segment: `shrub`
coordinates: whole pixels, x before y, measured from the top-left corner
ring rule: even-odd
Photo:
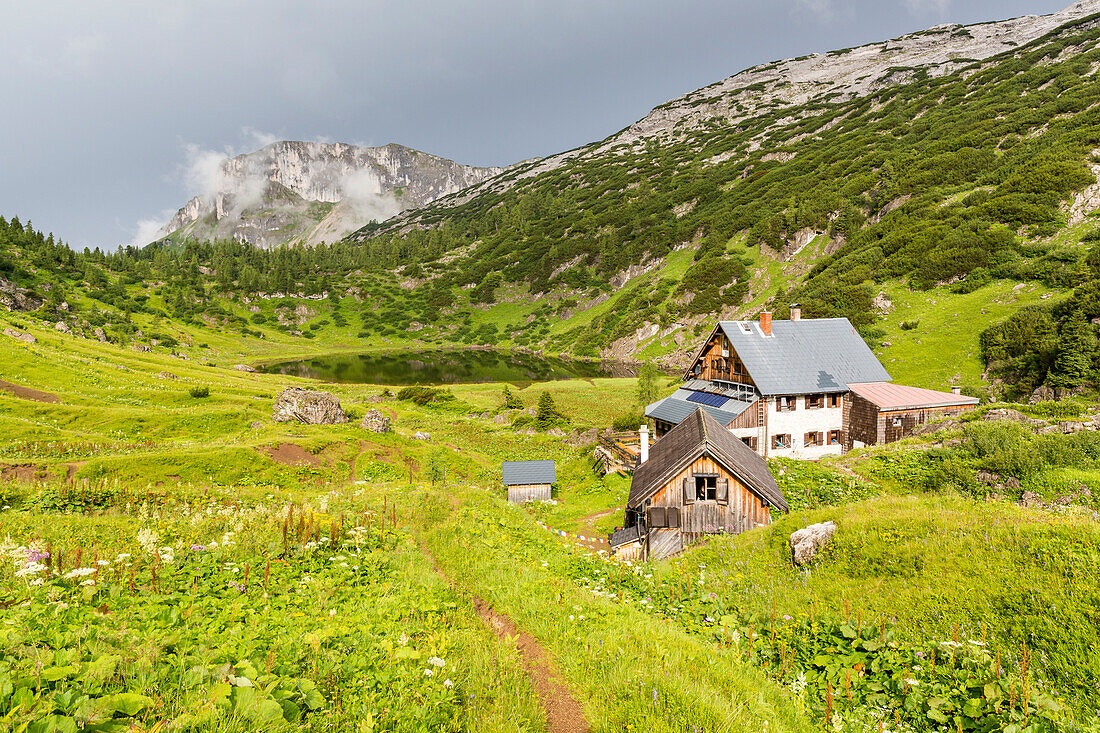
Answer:
[[[208,386],[194,386],[189,391],[189,395],[194,398],[205,398],[209,396],[210,390]]]
[[[454,400],[454,396],[448,390],[418,385],[402,388],[397,394],[397,399],[404,401],[411,401],[418,406],[422,406]]]
[[[919,327],[920,320],[908,320],[906,321],[902,321],[899,325],[902,330],[913,330]]]

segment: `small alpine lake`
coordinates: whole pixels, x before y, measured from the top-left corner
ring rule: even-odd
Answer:
[[[634,376],[638,365],[630,363],[574,359],[523,352],[488,349],[434,349],[332,354],[256,365],[258,371],[311,378],[330,383],[353,383],[399,385],[423,384],[428,385],[495,382],[528,383],[567,379]]]

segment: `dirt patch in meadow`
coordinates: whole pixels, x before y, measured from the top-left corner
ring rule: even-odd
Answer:
[[[324,460],[318,456],[310,453],[297,444],[283,442],[277,446],[265,446],[260,449],[276,462],[286,465],[297,466],[306,465],[319,466],[324,465]]]
[[[7,481],[15,481],[32,482],[45,477],[45,468],[34,464],[5,464],[0,467],[0,479]]]
[[[569,688],[557,675],[553,669],[546,651],[534,637],[518,629],[507,616],[501,615],[476,597],[474,601],[478,615],[499,639],[513,638],[520,653],[526,670],[534,685],[542,706],[546,714],[551,733],[587,733],[590,728],[581,706],[573,696]]]
[[[73,481],[80,468],[87,464],[86,460],[77,462],[66,464],[66,479],[69,483]]]
[[[60,401],[60,397],[54,394],[11,383],[6,381],[0,380],[0,389],[20,398],[43,403],[56,403]]]

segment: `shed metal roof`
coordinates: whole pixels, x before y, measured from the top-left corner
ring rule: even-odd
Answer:
[[[620,529],[611,534],[609,538],[609,546],[613,549],[631,542],[640,541],[642,537],[640,526],[636,524],[632,526]]]
[[[552,484],[556,482],[556,469],[554,460],[535,460],[533,461],[504,461],[502,465],[503,479],[504,486],[509,486],[533,484]]]
[[[978,398],[933,390],[884,382],[874,382],[870,383],[854,383],[849,385],[851,391],[875,405],[881,410],[894,410],[927,409],[956,406],[976,405],[980,402]]]
[[[701,407],[709,414],[724,425],[728,425],[750,406],[750,403],[729,398],[721,408],[689,401],[689,396],[696,393],[691,390],[680,388],[672,395],[646,406],[645,416],[670,423],[678,424]]]
[[[884,382],[892,379],[867,345],[846,318],[773,320],[771,336],[764,335],[757,321],[722,321],[719,325],[759,390],[765,395],[801,394],[821,392],[845,392],[850,383]]]
[[[787,512],[788,506],[765,461],[702,408],[697,406],[694,412],[654,443],[650,450],[649,460],[637,467],[633,475],[627,506],[638,507],[687,466],[703,455],[708,455],[741,481],[747,488],[771,506]]]

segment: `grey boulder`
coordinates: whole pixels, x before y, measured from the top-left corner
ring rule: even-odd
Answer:
[[[272,419],[276,422],[299,422],[307,424],[335,424],[348,422],[348,418],[342,409],[338,398],[326,392],[295,387],[286,389],[278,395],[273,406]]]
[[[793,563],[797,566],[802,566],[812,561],[820,549],[832,539],[836,532],[836,525],[832,520],[810,525],[791,534],[790,543]]]

